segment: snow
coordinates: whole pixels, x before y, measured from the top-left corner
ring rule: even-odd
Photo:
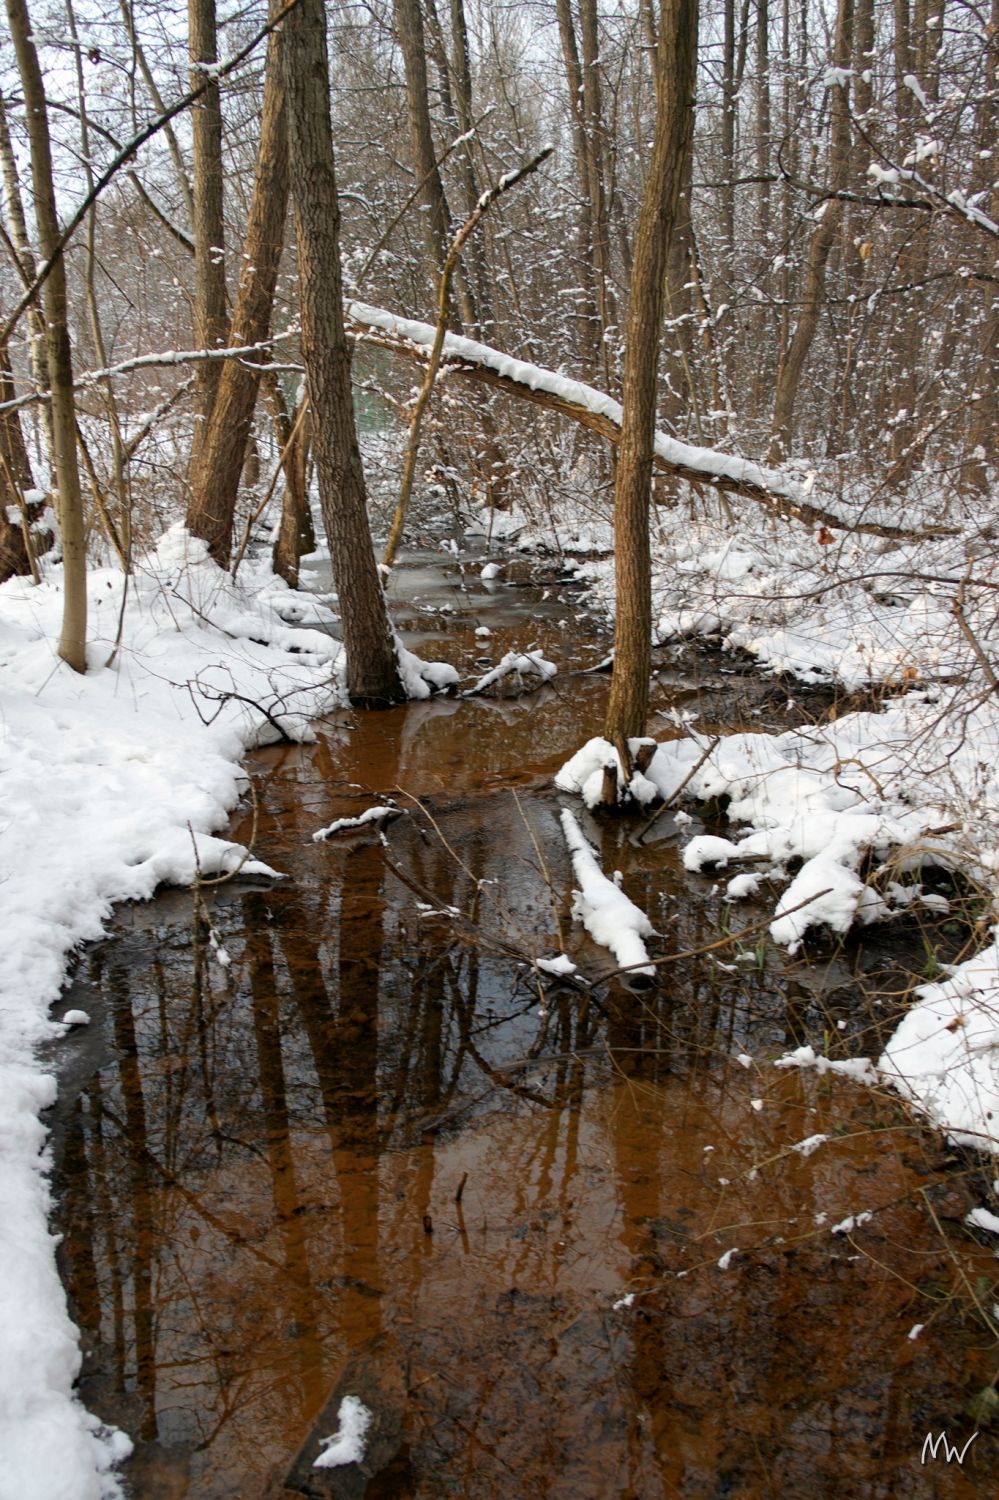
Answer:
[[[653,977],[656,969],[648,963],[648,953],[643,940],[655,934],[649,918],[615,884],[604,875],[572,812],[566,808],[561,815],[563,832],[571,855],[574,873],[580,889],[574,893],[573,916],[582,923],[595,942],[611,951],[620,967],[629,969],[633,975]]]
[[[747,860],[760,868],[748,881],[727,889],[728,896],[750,895],[764,877],[784,888],[778,898],[770,930],[773,940],[794,954],[810,928],[823,926],[837,933],[882,919],[924,898],[918,872],[929,865],[969,867],[968,846],[971,829],[985,845],[978,864],[984,880],[999,866],[999,714],[989,701],[958,714],[944,711],[957,688],[934,694],[911,693],[881,713],[852,713],[824,726],[779,735],[744,733],[714,739],[689,729],[683,738],[661,743],[642,777],[634,777],[628,789],[639,803],[680,794],[694,802],[727,796],[729,823],[749,826],[745,836],[695,835],[683,848],[683,866],[690,872]],[[605,739],[595,738],[569,759],[557,774],[556,785],[594,807],[601,801],[604,765],[613,765],[622,784],[618,753]],[[881,880],[872,884],[867,867],[871,859],[880,862]],[[800,869],[789,880],[787,866],[800,860]]]
[[[314,842],[326,841],[339,832],[361,828],[371,825],[378,827],[387,820],[402,815],[401,810],[391,805],[377,805],[368,808],[358,816],[341,818],[334,821],[313,833],[312,837]]]
[[[619,799],[625,789],[623,770],[617,749],[602,737],[593,737],[563,765],[555,779],[556,787],[560,790],[580,795],[587,807],[594,808],[602,801],[604,768],[611,767],[615,768]],[[660,786],[647,772],[643,774],[635,772],[627,783],[627,792],[638,804],[648,803],[660,794]],[[629,740],[629,749],[633,755],[646,741],[642,739]]]
[[[814,1048],[809,1045],[804,1045],[774,1061],[773,1066],[780,1068],[814,1068],[819,1075],[830,1073],[852,1078],[857,1082],[872,1085],[879,1081],[878,1073],[869,1058],[831,1059],[815,1052]]]
[[[426,662],[405,647],[396,636],[396,649],[401,678],[407,697],[411,700],[420,700],[428,698],[435,692],[441,692],[458,683],[460,674],[450,664],[438,662]]]
[[[557,674],[557,666],[544,658],[540,650],[530,650],[526,652],[509,651],[498,664],[479,678],[475,684],[465,692],[465,697],[480,693],[508,676],[514,676],[520,679],[536,679],[540,682],[548,681]]]
[[[918,998],[890,1040],[879,1062],[881,1075],[956,1142],[999,1152],[999,940],[994,935],[991,945],[956,968],[947,980],[922,986],[916,991]]]
[[[338,1430],[336,1434],[322,1440],[326,1446],[312,1466],[318,1468],[332,1468],[362,1461],[365,1450],[365,1440],[374,1416],[357,1396],[348,1395],[341,1401],[338,1411]]]
[[[982,1207],[976,1207],[967,1214],[964,1222],[972,1227],[984,1230],[990,1233],[999,1235],[999,1216]]]
[[[81,1355],[54,1264],[44,1127],[38,1116],[55,1098],[55,1079],[40,1068],[38,1047],[87,1022],[84,1013],[70,1011],[61,1024],[48,1017],[76,949],[102,936],[115,902],[147,899],[164,883],[187,885],[197,876],[233,871],[268,876],[276,872],[215,830],[223,828],[247,785],[239,761],[250,747],[280,738],[312,738],[311,720],[345,699],[339,673],[340,644],[328,630],[335,617],[319,602],[292,592],[268,568],[244,559],[237,583],[212,562],[203,543],[176,526],[137,565],[127,584],[116,568],[95,568],[88,573],[89,629],[86,675],[74,674],[56,655],[62,605],[61,568],[46,561],[41,585],[17,577],[0,586],[0,1036],[0,1492],[20,1500],[101,1500],[121,1492],[110,1470],[131,1446],[124,1435],[100,1428],[72,1393]],[[455,676],[453,669],[414,660],[414,697]],[[213,957],[224,966],[229,956],[216,940]]]
[[[857,1228],[870,1221],[873,1216],[872,1211],[865,1211],[854,1215],[850,1215],[831,1227],[830,1233],[837,1235],[847,1235],[851,1233]]]
[[[791,1149],[803,1157],[807,1157],[811,1155],[829,1139],[828,1135],[817,1133],[793,1145]]]
[[[535,960],[536,967],[547,973],[557,977],[563,977],[577,973],[577,967],[563,952],[552,959],[545,959],[541,958]]]
[[[730,1267],[732,1260],[739,1252],[739,1247],[732,1247],[721,1256],[717,1262],[718,1268],[726,1272]]]

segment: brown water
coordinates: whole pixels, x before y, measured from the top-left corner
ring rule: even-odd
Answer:
[[[53,1139],[65,1276],[86,1348],[83,1399],[137,1440],[126,1479],[137,1498],[314,1495],[523,1498],[992,1495],[997,1441],[983,1428],[963,1462],[919,1458],[926,1433],[944,1430],[959,1448],[976,1431],[963,1406],[996,1372],[996,1346],[980,1314],[995,1298],[996,1259],[960,1226],[969,1201],[960,1169],[894,1105],[845,1080],[774,1070],[765,1060],[802,1041],[874,1051],[876,965],[885,958],[876,945],[795,967],[745,941],[667,965],[657,989],[638,997],[615,985],[540,991],[528,958],[567,950],[591,977],[611,966],[572,923],[552,770],[599,725],[606,679],[572,672],[604,651],[570,591],[522,582],[490,591],[426,561],[409,573],[396,609],[421,655],[442,654],[472,674],[474,657],[538,643],[562,667],[556,685],[531,698],[491,703],[440,699],[383,715],[339,714],[314,747],[269,749],[252,761],[259,811],[255,852],[287,875],[282,883],[241,880],[214,889],[210,920],[233,961],[227,972],[212,959],[188,893],[170,892],[121,914],[113,938],[90,951],[67,1005],[85,1005],[95,1023],[62,1047],[63,1082]],[[727,908],[709,882],[682,876],[671,817],[637,848],[628,822],[585,823],[604,859],[664,935],[663,952],[703,948],[732,927],[755,926],[764,911]],[[310,1471],[320,1437],[335,1431],[340,1398],[353,1392],[377,1414],[369,1470]],[[698,685],[672,664],[659,704],[699,692],[707,713],[761,722],[761,694],[707,666]],[[315,845],[313,830],[389,795],[407,810],[381,844],[365,833]],[[807,1158],[790,1147],[820,1132],[830,1139]],[[874,1216],[847,1235],[830,1227],[865,1210]],[[234,835],[250,837],[249,810]]]

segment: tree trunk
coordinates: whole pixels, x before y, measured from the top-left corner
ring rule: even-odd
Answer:
[[[271,372],[264,379],[272,410],[274,430],[280,447],[285,483],[280,526],[273,553],[273,569],[292,587],[298,587],[300,558],[315,550],[315,537],[308,499],[307,468],[311,436],[307,399],[304,393],[292,419],[289,415],[283,393],[275,375]]]
[[[656,128],[651,163],[645,186],[634,248],[624,378],[622,431],[615,486],[615,561],[616,595],[615,654],[605,734],[614,745],[643,734],[648,713],[651,660],[651,576],[649,514],[656,408],[657,377],[665,267],[693,135],[694,95],[698,23],[698,0],[664,0],[661,14]]]
[[[825,274],[828,257],[839,233],[842,216],[842,201],[831,196],[822,206],[822,215],[811,236],[806,259],[801,312],[789,346],[778,370],[769,458],[770,463],[780,463],[790,451],[793,416],[803,370],[811,348],[825,301]],[[831,86],[830,148],[830,189],[834,194],[844,188],[848,171],[850,148],[849,87],[845,74],[851,64],[853,17],[853,0],[839,0],[834,55],[835,67],[844,71],[842,82]]]
[[[438,165],[429,108],[425,40],[420,0],[394,0],[393,10],[396,33],[403,58],[410,139],[416,180],[424,183],[422,196],[427,207],[427,227],[429,262],[435,283],[444,264],[451,238],[450,214]],[[466,278],[461,274],[456,280],[458,326],[474,327],[477,322],[475,306]]]
[[[44,285],[43,300],[46,328],[46,353],[51,401],[52,462],[57,486],[57,504],[63,560],[64,588],[63,618],[58,653],[77,672],[85,671],[87,602],[85,542],[82,499],[76,451],[76,429],[71,348],[69,339],[65,263],[59,254]],[[53,256],[60,236],[53,181],[51,151],[44,86],[25,0],[5,0],[22,85],[29,142],[36,223],[41,254],[46,261]]]
[[[589,193],[586,132],[583,93],[583,77],[570,0],[555,0],[568,90],[574,154],[579,182],[579,234],[578,257],[580,263],[582,295],[579,310],[583,321],[582,340],[582,367],[586,380],[597,379],[600,371],[600,329],[596,283],[597,279],[594,258],[594,215]]]
[[[28,235],[17,165],[9,130],[4,99],[0,94],[0,169],[3,177],[5,206],[7,210],[10,236],[22,282],[26,288],[34,281],[36,270],[35,258]],[[30,335],[28,342],[32,377],[40,393],[48,389],[48,374],[45,350],[45,324],[41,308],[33,303],[27,313]],[[47,403],[42,406],[42,421],[48,447],[52,452],[51,412]]]
[[[347,663],[347,689],[352,702],[372,706],[401,702],[404,696],[384,596],[375,563],[366,507],[366,492],[352,405],[349,350],[344,331],[339,236],[339,213],[330,116],[325,10],[322,0],[300,0],[283,24],[283,64],[288,113],[290,172],[296,224],[303,357],[307,374],[320,498],[339,601]]]
[[[40,501],[26,502],[24,492],[34,490],[34,481],[18,410],[0,411],[0,583],[14,575],[38,575],[33,563],[30,526],[43,509]],[[0,404],[14,400],[15,390],[6,347],[0,345]]]
[[[222,133],[221,88],[214,82],[192,107],[193,181],[193,229],[195,244],[195,337],[198,347],[213,348],[223,345],[226,335],[226,293],[224,251]],[[206,72],[197,65],[217,63],[215,0],[188,0],[190,83],[193,89],[205,82]],[[195,431],[194,451],[197,455],[222,369],[217,361],[204,361],[198,366],[196,376],[196,409],[200,422]]]
[[[267,339],[282,248],[288,198],[287,123],[280,57],[281,38],[275,31],[268,42],[261,127],[255,175],[241,262],[242,269],[229,336],[230,344],[241,348]],[[225,360],[219,377],[215,396],[192,461],[187,527],[207,542],[214,561],[227,568],[230,558],[233,524],[243,460],[252,423],[259,378],[243,361]],[[278,0],[271,0],[271,20],[282,7]]]

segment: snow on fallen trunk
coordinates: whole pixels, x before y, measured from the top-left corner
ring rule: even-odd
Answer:
[[[655,976],[655,967],[649,963],[649,956],[643,940],[655,935],[651,922],[614,882],[605,876],[574,815],[567,808],[561,815],[563,832],[571,855],[574,873],[579,889],[574,893],[573,918],[581,921],[593,940],[613,953],[619,967],[629,969],[630,982],[649,983]]]
[[[904,1018],[886,1048],[878,1064],[881,1076],[956,1142],[999,1153],[999,937],[995,937],[987,949],[962,963],[947,980],[922,986],[915,992],[920,998]]]
[[[470,688],[463,693],[465,697],[476,695],[498,682],[510,676],[516,677],[523,686],[533,689],[540,683],[547,682],[557,674],[557,666],[544,658],[541,650],[530,650],[526,652],[509,651],[495,667],[486,673]]]
[[[61,989],[70,955],[83,943],[101,937],[115,902],[150,897],[159,885],[236,867],[246,852],[212,831],[224,827],[246,784],[239,762],[248,747],[281,736],[306,737],[310,719],[343,699],[336,672],[341,645],[326,630],[333,616],[289,591],[270,571],[246,562],[237,584],[211,561],[203,544],[176,527],[137,566],[127,588],[118,569],[95,569],[87,576],[91,623],[86,676],[76,675],[56,657],[62,606],[61,570],[49,566],[39,587],[17,577],[0,586],[0,661],[4,704],[0,722],[0,1250],[0,1492],[24,1500],[97,1500],[120,1491],[107,1470],[128,1448],[127,1438],[100,1429],[72,1393],[81,1357],[56,1270],[40,1112],[53,1102],[55,1082],[38,1064],[38,1045],[67,1033],[47,1015]],[[309,629],[288,626],[284,613],[311,621]],[[241,864],[245,873],[268,870],[253,860]],[[121,617],[122,645],[110,664]]]
[[[869,523],[863,515],[843,518],[811,501],[814,476],[804,482],[787,471],[764,467],[754,461],[715,449],[692,445],[657,430],[654,439],[654,459],[659,467],[696,482],[712,484],[771,502],[774,507],[807,523],[840,526],[892,536],[909,534],[895,525]],[[444,339],[441,370],[449,364],[459,373],[475,374],[562,412],[616,442],[620,437],[623,413],[621,404],[600,390],[546,368],[514,358],[494,348],[449,332]],[[355,301],[345,306],[345,318],[355,334],[401,352],[417,351],[424,358],[434,345],[437,330],[430,324],[401,317],[386,310]]]
[[[327,841],[339,833],[367,827],[372,827],[380,830],[389,822],[404,816],[403,810],[390,805],[376,805],[367,809],[358,816],[338,819],[313,833],[312,838],[314,842]]]

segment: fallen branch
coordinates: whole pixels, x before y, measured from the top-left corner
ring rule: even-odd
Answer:
[[[878,522],[846,518],[812,502],[807,487],[784,470],[768,468],[738,456],[695,446],[657,431],[653,463],[659,471],[749,498],[777,513],[811,526],[823,526],[895,539],[906,539],[957,534],[951,529],[933,528],[917,531]],[[520,361],[492,347],[449,333],[443,340],[439,361],[441,371],[484,383],[565,416],[616,444],[621,440],[622,405],[599,390],[539,366]],[[349,335],[357,339],[425,363],[430,357],[438,336],[435,326],[407,319],[359,302],[349,302],[344,311]]]

